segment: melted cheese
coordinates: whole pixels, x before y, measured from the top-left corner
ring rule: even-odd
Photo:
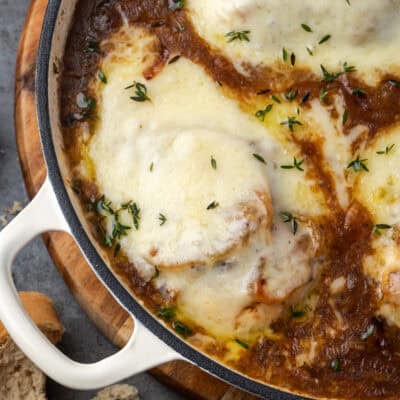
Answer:
[[[242,69],[242,62],[271,65],[282,59],[282,49],[286,48],[289,53],[294,52],[297,60],[296,65],[307,67],[320,74],[320,63],[331,69],[341,69],[344,62],[355,65],[364,79],[372,83],[379,77],[382,65],[388,71],[399,71],[400,56],[397,50],[400,39],[400,26],[398,22],[400,15],[400,0],[352,0],[350,6],[344,1],[308,0],[301,1],[285,0],[187,0],[187,6],[196,29],[209,43],[222,50]],[[249,30],[249,42],[236,40],[228,44],[225,36],[228,32]],[[327,35],[332,35],[329,40],[319,45],[319,41]],[[307,24],[313,31],[308,32],[302,28],[301,24]],[[310,56],[307,47],[315,54]]]
[[[106,44],[113,50],[103,61],[102,69],[107,76],[108,84],[95,83],[95,91],[100,94],[98,118],[93,138],[85,145],[95,171],[98,188],[116,208],[129,201],[134,201],[141,210],[139,230],[134,228],[131,215],[125,210],[120,212],[120,222],[132,228],[120,240],[121,248],[145,279],[152,279],[157,266],[161,273],[153,282],[157,287],[174,295],[181,314],[216,336],[229,338],[236,336],[244,337],[268,329],[269,324],[278,317],[295,292],[306,285],[315,274],[318,265],[313,259],[319,247],[319,238],[308,220],[330,213],[319,185],[312,176],[302,171],[281,169],[280,165],[291,164],[298,150],[288,139],[288,129],[280,124],[288,112],[284,104],[262,124],[252,113],[245,112],[237,101],[226,96],[221,88],[198,66],[183,58],[167,66],[152,80],[145,82],[142,73],[155,60],[152,51],[156,46],[155,40],[139,28],[124,28]],[[135,81],[145,83],[151,101],[133,102],[134,88],[124,89]],[[296,236],[278,215],[284,210],[302,218]],[[108,216],[107,230],[110,235],[113,228],[113,218]],[[212,202],[218,202],[218,207],[207,209]],[[160,214],[167,218],[161,227]],[[216,162],[216,169],[211,164],[212,156]],[[254,154],[261,156],[265,163],[256,158]]]
[[[377,284],[380,295],[380,307],[379,314],[385,317],[389,322],[400,326],[400,286],[396,277],[400,275],[400,251],[398,243],[398,232],[400,221],[400,168],[398,160],[400,145],[400,126],[395,126],[381,133],[378,138],[366,149],[361,152],[362,158],[367,160],[366,162],[369,172],[362,172],[356,178],[354,188],[357,199],[365,206],[372,215],[374,224],[385,224],[393,228],[380,230],[380,235],[371,233],[373,252],[364,260],[364,269],[367,274],[374,279]],[[390,149],[386,155],[386,148]],[[379,155],[378,152],[385,152]]]
[[[400,148],[400,126],[396,126],[385,132],[381,132],[378,139],[371,144],[368,149],[359,151],[362,159],[367,159],[366,164],[369,170],[368,174],[363,172],[357,175],[354,187],[356,196],[368,209],[373,216],[376,224],[400,224],[400,167],[398,159]],[[385,152],[386,148],[394,145],[388,154],[376,154],[381,151]]]

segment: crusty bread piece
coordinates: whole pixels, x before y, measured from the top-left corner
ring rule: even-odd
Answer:
[[[133,386],[128,385],[124,384],[114,385],[107,388],[99,392],[96,397],[91,400],[140,400],[138,390]]]
[[[0,400],[46,400],[45,388],[46,379],[43,373],[29,360],[23,354],[8,335],[4,327],[0,322]],[[21,292],[20,295],[21,300],[32,319],[53,343],[59,342],[64,332],[64,328],[57,316],[53,303],[49,298],[42,294],[34,292]]]

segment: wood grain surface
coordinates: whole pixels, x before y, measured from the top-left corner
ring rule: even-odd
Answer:
[[[22,171],[29,196],[33,197],[42,185],[46,175],[46,168],[41,149],[35,105],[35,71],[38,46],[41,28],[48,0],[32,0],[21,36],[17,58],[15,92],[15,124],[18,149]],[[129,316],[117,303],[97,278],[85,261],[74,241],[66,233],[51,233],[44,235],[44,240],[49,252],[66,283],[81,306],[98,327],[112,342],[121,347],[126,343],[132,331],[133,324]],[[189,398],[205,400],[254,400],[254,397],[235,389],[189,364],[184,362],[170,362],[151,371],[158,379],[183,393]]]

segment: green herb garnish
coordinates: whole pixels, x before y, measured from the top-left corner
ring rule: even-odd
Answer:
[[[207,207],[207,210],[209,210],[217,208],[219,205],[219,203],[215,201],[211,202]]]
[[[348,111],[346,110],[344,110],[342,117],[342,125],[344,126],[348,120]]]
[[[392,151],[395,146],[395,144],[391,144],[390,146],[385,146],[387,147],[383,150],[377,151],[376,154],[381,155],[387,155]]]
[[[174,321],[172,325],[176,333],[185,338],[193,334],[193,330],[185,324],[180,321]]]
[[[167,219],[167,218],[164,214],[160,213],[159,216],[160,226],[162,226],[166,223]]]
[[[322,71],[323,75],[323,77],[322,81],[328,83],[333,81],[341,75],[344,73],[340,72],[334,73],[329,72],[321,63],[320,67]]]
[[[181,56],[180,55],[176,55],[176,56],[169,60],[168,64],[172,64],[176,62],[180,59]]]
[[[328,90],[324,87],[323,87],[320,92],[320,98],[323,103],[328,104],[328,100],[327,98],[328,94]]]
[[[355,66],[349,65],[348,64],[346,61],[343,65],[343,72],[346,73],[350,73],[355,72],[357,71]]]
[[[284,62],[287,62],[288,57],[288,53],[285,47],[284,49],[283,47],[282,52],[282,58]]]
[[[239,339],[238,340],[236,337],[235,342],[238,344],[242,347],[247,350],[248,348],[249,350],[249,345],[243,341]]]
[[[295,309],[293,305],[292,305],[290,309],[291,315],[294,318],[301,318],[305,316],[306,314],[307,313],[303,310],[301,310]]]
[[[335,359],[331,361],[330,365],[331,369],[335,372],[339,372],[341,369],[341,367],[339,359]]]
[[[250,30],[245,30],[243,31],[232,31],[226,34],[225,36],[228,40],[228,43],[232,42],[236,40],[249,42],[250,40],[249,36],[251,32]]]
[[[321,40],[317,43],[321,45],[322,44],[326,42],[331,39],[331,35],[329,34],[325,35],[323,38],[322,36]]]
[[[304,125],[301,122],[296,119],[296,117],[287,117],[289,118],[285,121],[283,121],[279,124],[282,125],[287,125],[290,131],[293,132],[294,132],[294,128],[296,125],[300,126]]]
[[[97,75],[99,79],[102,83],[107,84],[108,81],[106,76],[103,71],[99,70],[97,74]]]
[[[141,217],[141,211],[140,209],[135,202],[129,201],[121,206],[122,209],[127,210],[132,217],[133,223],[136,230],[140,229],[139,228],[140,221]]]
[[[309,33],[313,32],[312,28],[308,25],[303,23],[302,25],[301,23],[301,27],[304,28],[302,29]]]
[[[151,101],[147,94],[147,88],[144,84],[135,81],[133,84],[125,88],[126,90],[128,89],[135,88],[135,96],[131,96],[130,98],[135,101],[140,102]]]
[[[291,65],[294,66],[296,62],[296,57],[295,53],[292,52],[290,57]]]
[[[181,10],[184,6],[185,4],[185,0],[168,0],[168,8],[173,11],[177,10]]]
[[[113,238],[110,236],[106,235],[103,239],[103,241],[104,245],[108,247],[112,247],[113,243]]]
[[[272,95],[271,98],[272,100],[279,104],[281,103],[281,101],[276,95]]]
[[[310,91],[307,91],[303,97],[301,101],[301,104],[303,104],[307,102],[309,100],[311,93]]]
[[[289,223],[291,227],[291,232],[292,230],[293,235],[297,235],[296,234],[298,230],[298,223],[297,219],[292,213],[288,212],[281,212],[280,215],[281,218],[284,223]]]
[[[300,160],[297,160],[294,156],[293,163],[294,164],[288,165],[281,165],[281,168],[284,169],[296,169],[300,171],[304,171],[303,167],[302,169],[302,164],[304,163],[304,159]]]
[[[370,324],[364,332],[362,332],[360,336],[361,340],[366,340],[372,336],[375,332],[375,326],[372,324]]]
[[[367,95],[366,91],[362,90],[364,89],[358,88],[353,88],[352,90],[352,94],[357,96],[358,97],[363,98],[361,97],[366,97]]]
[[[123,224],[119,222],[118,218],[116,216],[113,226],[112,237],[114,240],[117,239],[119,240],[120,239],[124,236],[126,236],[128,232],[131,228],[130,226],[123,225]]]
[[[172,306],[173,307],[166,307],[162,308],[156,312],[157,317],[161,318],[167,321],[169,321],[175,318],[176,314],[176,307]]]
[[[323,78],[322,81],[328,83],[333,81],[342,75],[347,73],[351,73],[356,71],[356,67],[349,65],[346,61],[343,65],[343,70],[339,72],[332,73],[327,70],[323,65],[320,65],[323,74]]]
[[[265,108],[256,112],[255,116],[262,121],[266,120],[265,119],[266,114],[267,114],[272,110],[273,106],[272,104],[268,104]]]
[[[264,158],[260,155],[256,153],[253,153],[253,157],[260,162],[266,164],[266,162]]]
[[[89,41],[87,44],[85,51],[85,52],[90,53],[99,53],[100,51],[100,49],[99,42],[93,41]]]
[[[96,106],[96,102],[94,98],[92,97],[87,97],[84,93],[80,92],[76,97],[76,104],[77,104],[79,108],[93,111],[94,110]]]
[[[106,199],[104,195],[96,202],[96,209],[101,215],[102,211],[104,211],[109,214],[114,216],[115,212],[112,206],[112,202],[107,200]]]
[[[360,155],[358,155],[356,159],[352,161],[348,164],[347,169],[351,169],[351,168],[355,171],[353,172],[358,172],[362,170],[369,172],[369,170],[365,163],[369,160],[365,159],[360,159]]]
[[[392,228],[392,226],[387,224],[375,224],[373,228],[373,233],[378,236],[380,236],[382,234],[381,230],[387,230]]]
[[[215,170],[217,169],[217,162],[215,158],[213,157],[215,156],[211,156],[211,162],[210,160],[212,168]]]
[[[118,243],[115,245],[114,252],[114,257],[116,257],[119,253],[121,249],[121,247],[120,243]]]
[[[298,94],[298,90],[290,89],[290,91],[289,92],[284,94],[285,99],[291,102],[292,101],[296,98]]]

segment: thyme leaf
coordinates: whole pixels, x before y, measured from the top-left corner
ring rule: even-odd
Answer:
[[[128,90],[127,89],[135,88],[135,96],[131,96],[130,98],[136,102],[140,102],[151,101],[150,97],[147,94],[147,90],[148,92],[146,85],[143,84],[135,81],[132,85],[128,86],[124,89]]]
[[[266,114],[267,114],[272,110],[273,106],[272,104],[268,104],[265,108],[256,112],[255,116],[262,121],[266,120],[265,119]]]
[[[300,160],[297,160],[294,156],[293,163],[294,164],[286,165],[281,165],[281,168],[284,169],[296,169],[300,171],[304,171],[302,164],[304,163],[304,159]]]
[[[355,172],[359,172],[363,170],[366,172],[369,172],[369,170],[366,164],[366,162],[369,160],[365,159],[360,159],[360,155],[358,155],[356,159],[352,161],[348,164],[347,169],[351,169],[351,167],[354,171]]]
[[[266,164],[266,162],[264,158],[260,155],[256,153],[253,153],[253,157],[260,162]]]
[[[241,340],[236,338],[235,341],[238,344],[242,347],[247,350],[248,348],[249,350],[249,345],[245,342]]]
[[[294,128],[296,125],[300,126],[304,125],[301,122],[296,119],[296,117],[287,117],[289,118],[285,121],[283,121],[279,124],[288,126],[289,130],[292,132],[294,132]]]
[[[288,212],[281,212],[280,215],[281,218],[284,223],[286,223],[290,224],[291,230],[294,236],[296,234],[298,230],[298,223],[297,219],[292,213]]]
[[[385,146],[387,147],[383,150],[377,151],[376,154],[381,155],[387,155],[394,149],[395,145],[396,144],[392,144],[388,146]]]
[[[160,226],[162,226],[167,222],[167,218],[164,214],[160,213],[159,216]]]
[[[245,30],[243,31],[234,31],[228,32],[225,36],[228,40],[227,39],[228,43],[232,42],[236,40],[249,42],[250,40],[249,36],[251,32],[250,30]]]

